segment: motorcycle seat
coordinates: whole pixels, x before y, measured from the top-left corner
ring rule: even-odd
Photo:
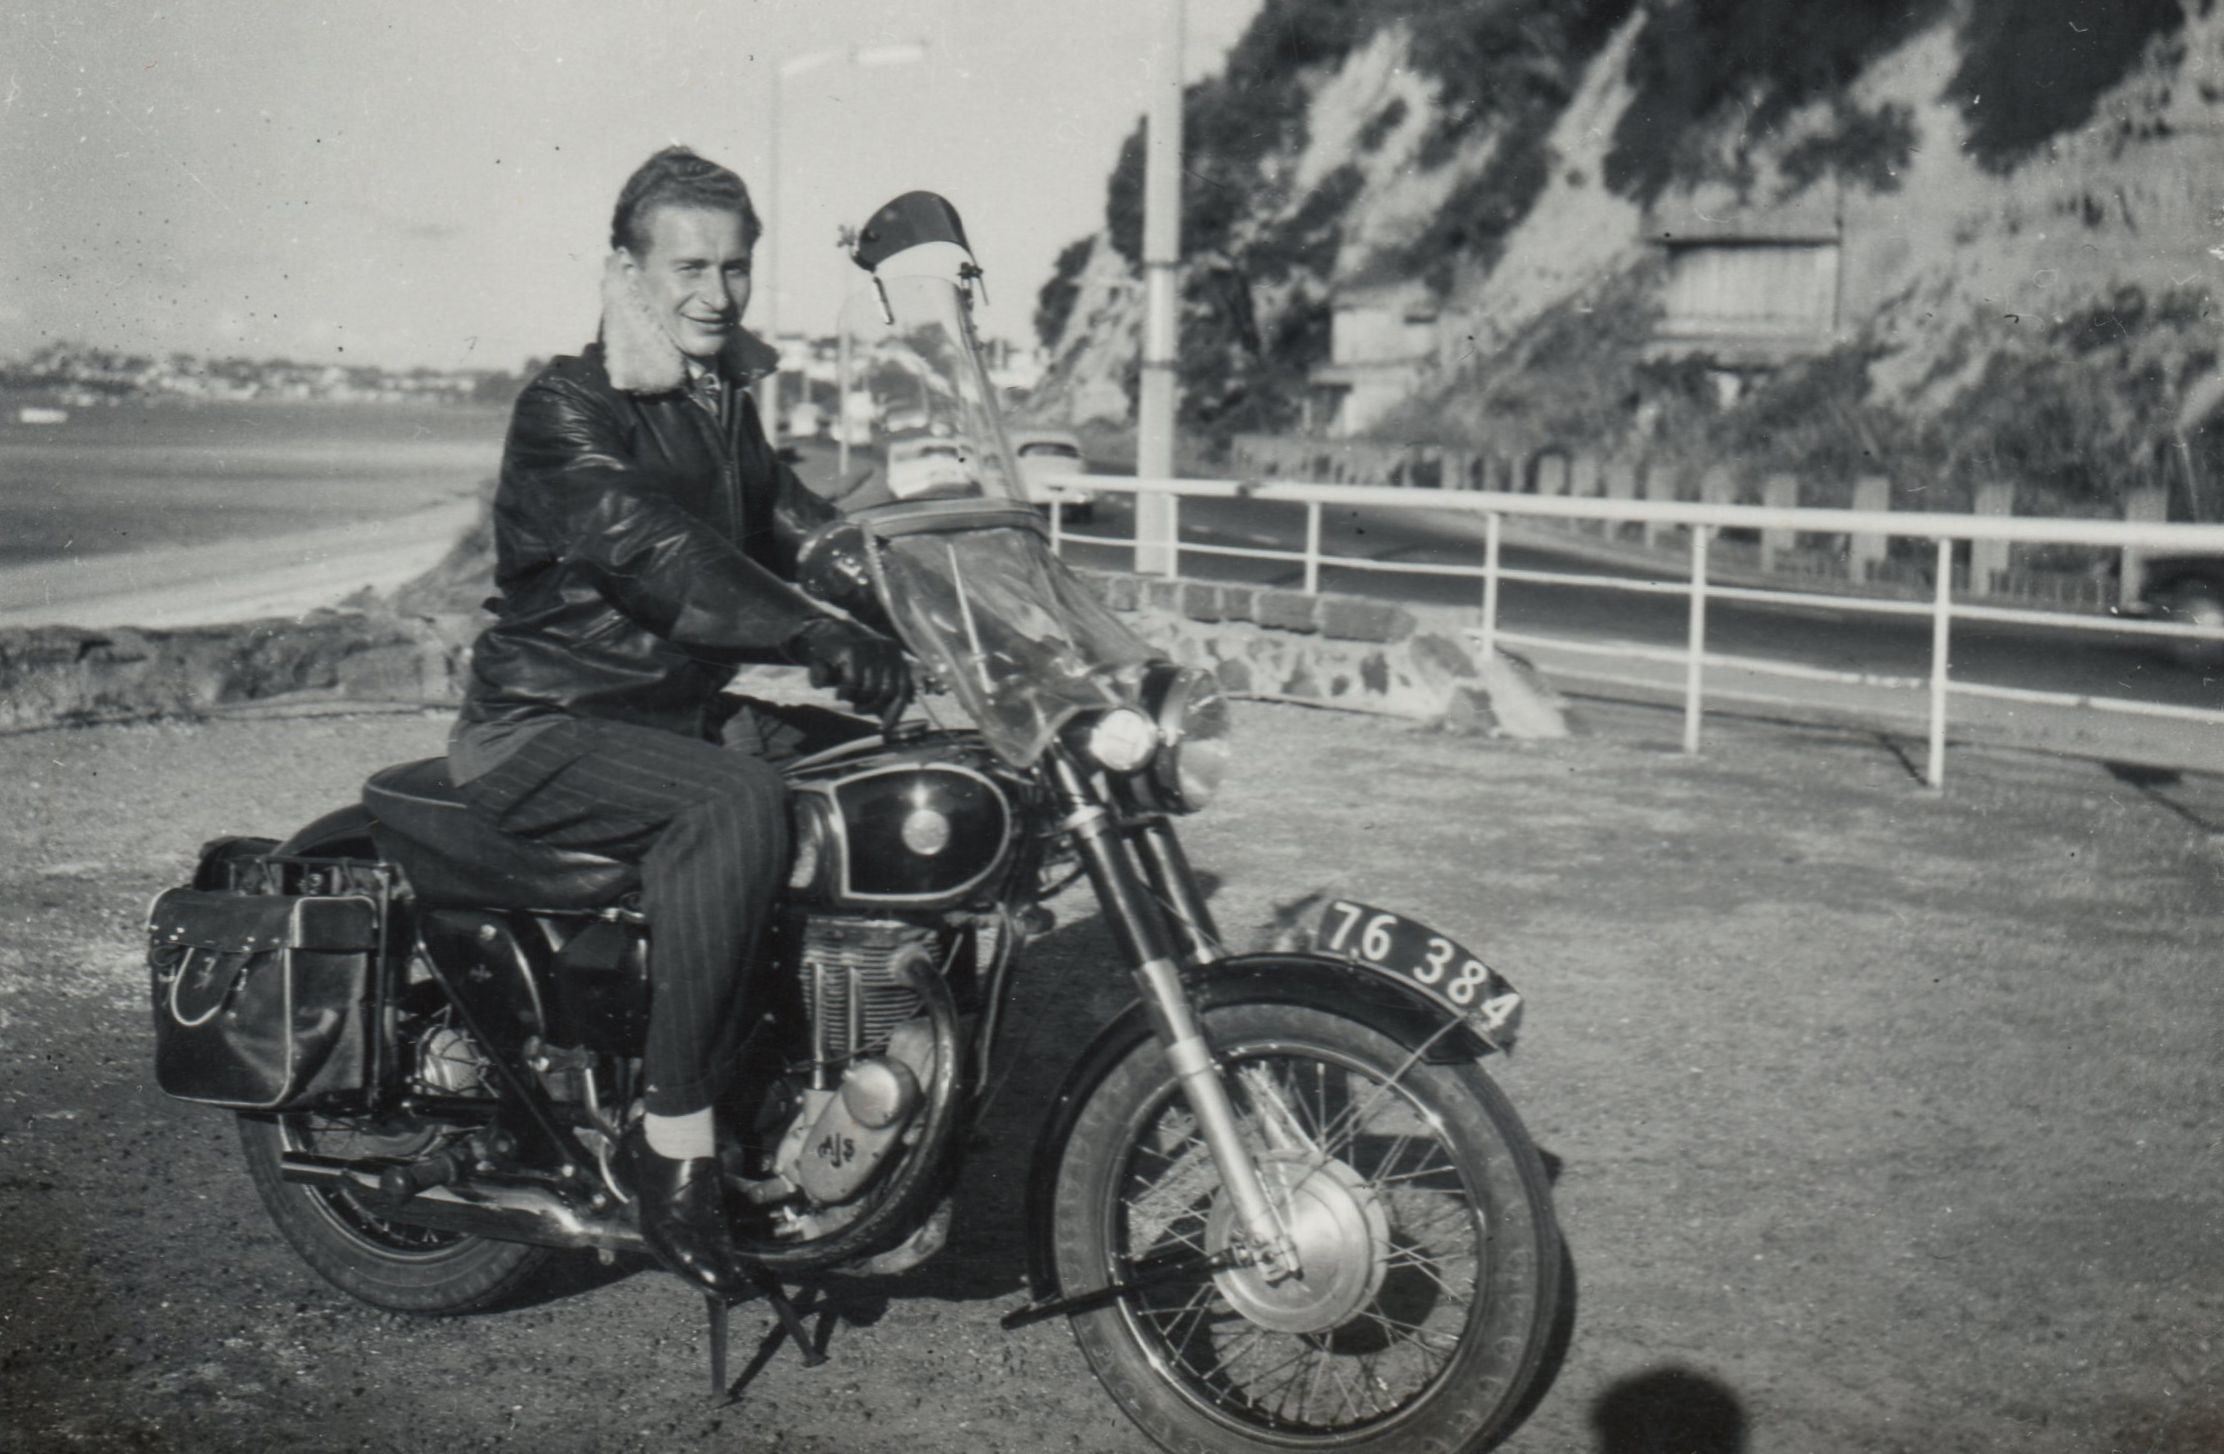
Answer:
[[[401,867],[417,900],[428,905],[501,909],[594,909],[612,906],[640,889],[638,866],[591,852],[547,845],[504,832],[462,799],[452,782],[445,756],[399,764],[376,772],[363,786],[363,804],[372,817],[372,839],[383,856]]]

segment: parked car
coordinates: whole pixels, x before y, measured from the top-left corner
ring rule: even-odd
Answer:
[[[1086,474],[1087,464],[1079,437],[1067,430],[1023,429],[1012,431],[1009,438],[1022,475],[1022,485],[1031,503],[1046,507],[1055,502],[1063,505],[1065,520],[1085,523],[1093,514],[1094,493],[1085,489],[1071,486],[1052,486],[1046,482],[1050,476]]]
[[[2124,607],[2125,614],[2191,625],[2224,629],[2224,556],[2192,554],[2146,556],[2140,598]],[[2177,659],[2194,667],[2224,664],[2224,641],[2186,640],[2170,642]]]
[[[970,444],[952,437],[935,435],[915,435],[909,438],[891,439],[887,445],[887,488],[892,497],[899,500],[957,497],[978,493],[980,487]]]

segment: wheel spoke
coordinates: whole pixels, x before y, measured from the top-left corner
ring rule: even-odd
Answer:
[[[1387,1077],[1377,1081],[1366,1097],[1341,1114],[1318,1138],[1324,1155],[1333,1157],[1341,1154],[1346,1125],[1362,1124],[1372,1113],[1377,1102],[1396,1093],[1400,1084],[1413,1067],[1421,1063],[1428,1051],[1459,1022],[1448,1021],[1411,1051]]]
[[[1318,1361],[1317,1350],[1301,1342],[1299,1349],[1283,1366],[1289,1366],[1293,1369],[1272,1391],[1272,1411],[1277,1418],[1286,1420],[1290,1394],[1301,1384],[1309,1380]],[[1300,1402],[1299,1411],[1302,1416],[1304,1404]]]
[[[1475,1210],[1467,1203],[1455,1201],[1448,1207],[1425,1220],[1418,1223],[1405,1222],[1401,1219],[1399,1230],[1411,1236],[1416,1236],[1456,1217],[1472,1219]]]
[[[1371,1308],[1362,1313],[1379,1328],[1401,1342],[1410,1341],[1425,1348],[1430,1346],[1430,1339],[1441,1339],[1456,1350],[1459,1340],[1455,1337],[1428,1329],[1421,1325],[1390,1318]]]
[[[1388,1154],[1370,1171],[1361,1171],[1371,1183],[1379,1185],[1386,1179],[1390,1168],[1396,1166],[1416,1140],[1416,1133],[1408,1131],[1400,1134],[1392,1144]]]
[[[1433,1259],[1402,1253],[1394,1253],[1382,1262],[1386,1270],[1411,1268],[1421,1274],[1458,1305],[1464,1307],[1472,1292],[1472,1287],[1465,1290],[1455,1287],[1438,1273],[1438,1262]]]
[[[1325,1355],[1316,1357],[1307,1364],[1303,1391],[1299,1404],[1299,1412],[1301,1420],[1306,1410],[1313,1407],[1318,1400],[1321,1381],[1330,1366],[1329,1359]]]
[[[1161,1314],[1146,1308],[1138,1309],[1147,1316],[1167,1318],[1168,1344],[1177,1349],[1186,1346],[1190,1338],[1199,1330],[1211,1308],[1211,1304],[1217,1289],[1208,1281],[1196,1289],[1181,1306],[1169,1313]]]
[[[1358,1394],[1363,1397],[1371,1393],[1366,1376],[1366,1362],[1362,1359],[1358,1370],[1349,1369],[1344,1363],[1324,1361],[1324,1365],[1335,1377],[1339,1393],[1342,1398],[1338,1408],[1339,1415],[1347,1408],[1353,1416],[1364,1414],[1365,1410],[1357,1398],[1352,1397],[1349,1391],[1352,1380],[1356,1379]]]
[[[1379,1188],[1435,1177],[1453,1177],[1456,1185],[1457,1169],[1452,1163],[1446,1161],[1437,1166],[1426,1166],[1410,1171],[1387,1176],[1378,1173],[1368,1177],[1369,1183]],[[1453,1188],[1435,1187],[1421,1187],[1422,1191],[1449,1191]]]
[[[1366,1395],[1376,1417],[1393,1410],[1383,1403],[1382,1390],[1387,1386],[1378,1371],[1381,1354],[1367,1354],[1359,1359],[1362,1390]]]
[[[1180,1145],[1178,1154],[1166,1157],[1165,1167],[1140,1188],[1124,1198],[1131,1248],[1148,1249],[1157,1246],[1168,1236],[1196,1250],[1203,1250],[1201,1238],[1175,1231],[1181,1222],[1197,1215],[1197,1209],[1217,1188],[1217,1170],[1212,1163],[1208,1147],[1193,1135]]]
[[[1223,1350],[1216,1361],[1220,1372],[1225,1375],[1245,1358],[1271,1344],[1272,1335],[1255,1325],[1246,1324],[1239,1341],[1233,1345],[1231,1349]]]

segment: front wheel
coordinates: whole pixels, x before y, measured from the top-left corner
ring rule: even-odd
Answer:
[[[1073,1318],[1076,1338],[1102,1383],[1142,1429],[1168,1450],[1476,1450],[1495,1444],[1521,1415],[1557,1328],[1564,1261],[1541,1159],[1509,1102],[1475,1064],[1422,1065],[1407,1046],[1356,1022],[1303,1006],[1248,1003],[1207,1011],[1204,1025],[1263,1175],[1296,1245],[1302,1272],[1275,1284],[1245,1266],[1152,1285],[1113,1306]],[[1061,1157],[1053,1211],[1057,1269],[1066,1290],[1081,1292],[1227,1247],[1235,1222],[1211,1158],[1159,1044],[1144,1041],[1091,1090]]]

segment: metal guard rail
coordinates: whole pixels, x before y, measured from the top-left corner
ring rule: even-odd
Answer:
[[[1612,655],[1685,664],[1684,751],[1699,751],[1706,665],[1792,677],[1900,687],[1924,685],[1910,679],[1837,672],[1757,658],[1710,655],[1705,650],[1706,604],[1716,598],[1887,615],[1925,615],[1933,620],[1925,781],[1934,790],[1943,788],[1947,706],[1950,693],[2224,725],[2224,711],[1950,681],[1948,648],[1953,618],[2104,632],[2224,642],[2224,629],[1953,602],[1953,546],[1959,539],[2062,544],[2224,556],[2224,526],[1960,514],[1839,510],[1323,484],[1087,475],[1044,476],[1043,483],[1082,491],[1160,497],[1169,505],[1163,540],[1144,541],[1140,509],[1133,539],[1077,534],[1063,528],[1064,504],[1052,505],[1051,541],[1133,547],[1139,572],[1176,577],[1182,553],[1301,562],[1306,594],[1318,593],[1321,567],[1386,573],[1480,576],[1483,590],[1478,640],[1486,658],[1504,641],[1588,654]],[[1723,528],[1930,539],[1937,543],[1931,602],[1719,585],[1708,581],[1708,543]],[[1690,603],[1687,647],[1680,653],[1634,643],[1593,644],[1503,631],[1497,625],[1499,586],[1504,580],[1686,596]],[[1692,570],[1687,582],[1504,568],[1499,563],[1503,520],[1508,516],[1675,525],[1689,530]],[[1379,561],[1321,552],[1323,507],[1481,515],[1486,530],[1480,567]],[[1179,504],[1185,498],[1256,500],[1306,506],[1306,547],[1303,552],[1180,542]]]

